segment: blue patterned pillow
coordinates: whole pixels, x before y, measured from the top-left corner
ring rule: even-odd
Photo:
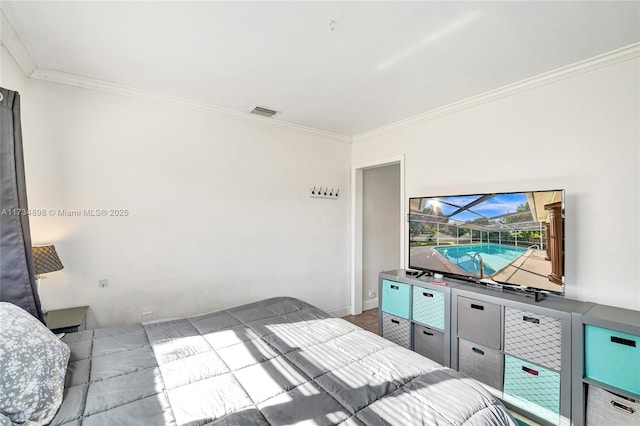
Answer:
[[[65,376],[70,353],[69,347],[58,338],[33,316],[15,305],[0,301],[0,420],[4,415],[13,423],[27,423],[31,425],[43,425],[51,422],[62,402]]]

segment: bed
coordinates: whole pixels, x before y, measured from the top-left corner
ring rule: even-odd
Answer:
[[[69,349],[61,405],[45,421],[55,426],[134,425],[280,425],[291,424],[330,425],[517,425],[502,404],[475,381],[350,323],[294,298],[279,297],[213,313],[188,318],[84,331],[65,335],[62,340]]]

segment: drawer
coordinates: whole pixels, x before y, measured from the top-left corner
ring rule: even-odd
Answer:
[[[444,333],[414,323],[414,351],[444,366]]]
[[[595,386],[589,386],[588,390],[586,416],[586,426],[609,426],[632,425],[640,425],[640,401],[624,398]]]
[[[382,283],[382,310],[393,315],[406,319],[409,319],[410,300],[410,291],[411,287],[410,285],[387,280],[385,279]]]
[[[589,325],[585,325],[584,331],[585,343],[585,375],[590,378],[640,395],[640,340],[638,336]]]
[[[516,309],[505,307],[505,328],[504,351],[512,355],[557,371],[561,371],[561,323],[559,319]]]
[[[428,326],[437,328],[444,331],[445,325],[445,293],[416,286],[413,286],[413,292],[412,319]]]
[[[386,339],[406,348],[410,348],[410,338],[411,326],[408,320],[391,315],[387,313],[383,312],[382,317],[382,336]]]
[[[508,402],[553,424],[559,424],[560,394],[560,374],[536,365],[505,354],[504,388],[503,399]]]
[[[459,339],[458,352],[458,361],[459,371],[464,374],[473,378],[498,391],[503,390],[503,357],[500,351],[461,339]]]
[[[458,336],[480,344],[484,344],[496,349],[501,349],[501,306],[496,304],[479,301],[465,297],[459,296],[457,302]]]

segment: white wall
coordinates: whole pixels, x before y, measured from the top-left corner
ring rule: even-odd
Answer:
[[[401,154],[406,154],[405,173],[407,198],[413,196],[500,191],[513,191],[566,188],[566,293],[568,297],[640,310],[640,213],[639,206],[640,182],[639,172],[640,164],[640,60],[635,58],[439,118],[369,139],[353,146],[352,161],[356,164]]]
[[[400,214],[400,164],[393,164],[363,170],[363,252],[362,256],[363,280],[363,309],[365,310],[377,307],[378,275],[380,271],[398,268],[400,256],[400,229],[398,225]],[[376,292],[376,297],[372,298],[368,295],[372,292]]]
[[[140,321],[142,311],[153,310],[155,318],[195,314],[280,295],[299,297],[326,310],[345,308],[349,302],[349,229],[349,199],[328,200],[309,197],[308,188],[314,185],[341,188],[341,194],[349,194],[350,145],[332,140],[181,107],[29,79],[29,97],[24,116],[25,156],[29,203],[33,209],[128,209],[128,217],[32,217],[31,224],[34,243],[54,243],[66,269],[49,275],[42,285],[41,297],[44,309],[90,304],[88,328]],[[99,279],[109,279],[108,288],[98,288]]]
[[[640,234],[638,201],[640,197],[640,108],[639,59],[630,60],[367,140],[352,146],[313,136],[225,118],[184,108],[26,79],[6,50],[2,48],[0,84],[22,94],[28,193],[30,208],[63,209],[125,208],[132,212],[128,218],[50,217],[31,219],[33,243],[55,243],[66,267],[43,281],[42,300],[45,310],[90,303],[89,327],[138,321],[143,310],[153,310],[156,318],[188,314],[225,307],[278,294],[295,295],[330,311],[349,304],[348,275],[348,196],[336,201],[308,198],[309,185],[340,186],[342,194],[349,194],[349,165],[406,154],[406,197],[439,194],[539,189],[562,187],[567,190],[566,273],[568,297],[640,310]],[[108,277],[110,287],[98,290],[97,281]]]
[[[0,50],[0,85],[5,88],[19,92],[22,98],[25,94],[27,85],[27,78],[24,73],[4,45],[1,45]]]

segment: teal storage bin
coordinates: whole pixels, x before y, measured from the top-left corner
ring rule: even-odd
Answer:
[[[413,286],[413,300],[412,319],[425,325],[439,329],[444,331],[445,325],[445,296],[443,292],[415,286]]]
[[[591,325],[585,325],[584,329],[585,347],[585,376],[601,382],[636,394],[640,394],[640,337]]]
[[[503,398],[508,402],[555,425],[559,424],[560,418],[560,374],[539,366],[505,354]]]
[[[400,283],[384,279],[382,283],[382,311],[386,312],[395,316],[400,317],[405,319],[409,319],[410,309],[410,293],[411,285]]]

